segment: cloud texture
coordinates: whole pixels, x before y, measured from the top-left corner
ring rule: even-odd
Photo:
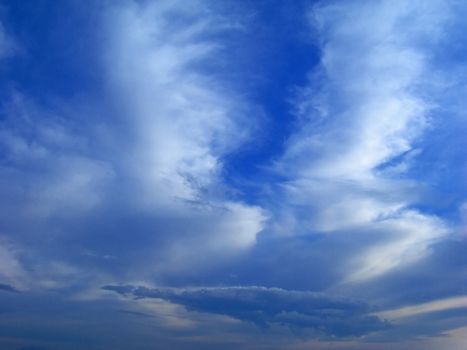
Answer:
[[[315,1],[238,1],[125,0],[113,2],[6,2],[0,6],[0,294],[0,348],[11,349],[146,349],[149,343],[164,349],[396,349],[461,350],[466,324],[466,214],[465,109],[467,47],[464,42],[466,6],[460,1],[349,0]]]

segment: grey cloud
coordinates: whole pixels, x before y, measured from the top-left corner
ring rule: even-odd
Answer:
[[[136,316],[139,317],[149,318],[153,318],[154,316],[149,314],[135,311],[127,310],[123,310],[124,309],[120,310],[115,310],[119,313]]]
[[[20,292],[17,289],[12,286],[8,284],[0,283],[0,291],[3,291],[16,293]]]
[[[391,326],[375,316],[367,315],[372,310],[368,305],[350,300],[337,298],[318,293],[251,286],[252,287],[221,287],[188,289],[156,288],[152,289],[148,288],[128,285],[108,285],[101,288],[129,297],[140,298],[153,298],[162,299],[175,304],[183,305],[187,310],[226,315],[244,321],[251,322],[261,327],[268,327],[274,325],[281,325],[286,326],[293,330],[311,332],[315,336],[339,338],[361,336],[373,332],[386,329]]]

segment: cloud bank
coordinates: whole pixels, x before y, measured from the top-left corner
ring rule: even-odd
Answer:
[[[164,289],[140,287],[128,285],[124,286],[109,285],[102,288],[127,296],[132,296],[136,298],[154,298],[163,299],[173,303],[182,305],[189,310],[226,315],[264,327],[273,324],[277,324],[293,328],[310,330],[318,336],[335,337],[339,338],[361,336],[365,334],[387,328],[389,325],[374,316],[368,315],[369,310],[368,306],[348,300],[329,297],[323,294],[307,292],[292,291],[276,288],[252,287],[223,287],[184,289]]]

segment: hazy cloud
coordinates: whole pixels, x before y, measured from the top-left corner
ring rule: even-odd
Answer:
[[[344,299],[334,298],[319,293],[292,291],[276,288],[252,287],[226,287],[171,289],[167,288],[153,289],[144,287],[126,286],[116,286],[108,285],[102,289],[114,291],[120,294],[137,298],[154,298],[163,299],[173,303],[182,305],[189,310],[225,315],[245,321],[252,322],[259,326],[267,326],[271,324],[278,324],[299,329],[309,329],[319,336],[333,336],[337,337],[360,336],[368,333],[385,329],[388,325],[376,317],[368,315],[370,309],[367,305]]]

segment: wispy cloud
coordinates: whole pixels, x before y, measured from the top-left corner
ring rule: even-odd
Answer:
[[[460,296],[446,299],[431,301],[431,302],[415,305],[406,306],[398,309],[379,312],[378,315],[379,316],[386,319],[395,319],[409,317],[427,313],[437,312],[455,309],[460,309],[467,308],[467,296]]]
[[[120,110],[115,117],[122,123],[124,128],[119,136],[119,147],[126,147],[118,152],[126,168],[127,175],[133,177],[140,188],[139,201],[146,201],[148,205],[160,203],[165,206],[177,200],[196,201],[219,182],[222,169],[222,157],[245,141],[253,125],[248,104],[212,75],[202,73],[219,58],[220,44],[209,37],[227,29],[229,18],[220,18],[199,4],[182,7],[179,2],[163,2],[144,4],[132,3],[111,9],[107,15],[108,46],[103,54],[111,98],[118,101]],[[176,15],[177,21],[170,20]]]
[[[101,10],[97,29],[102,40],[97,56],[100,64],[95,67],[102,79],[96,90],[98,95],[66,100],[53,99],[53,103],[41,103],[18,89],[2,100],[2,118],[0,122],[0,145],[3,155],[0,170],[1,216],[11,232],[19,233],[10,238],[20,247],[27,245],[23,251],[28,262],[57,259],[57,265],[74,266],[81,272],[81,264],[93,259],[86,252],[92,251],[94,256],[111,256],[115,258],[107,266],[114,273],[123,266],[146,275],[183,272],[212,264],[211,259],[221,261],[252,246],[267,217],[264,209],[235,200],[231,189],[223,181],[223,158],[240,147],[249,139],[255,123],[254,107],[209,67],[219,59],[226,59],[218,34],[236,30],[236,24],[210,10],[207,2],[192,3],[188,6],[177,1],[142,3],[130,1],[105,5]],[[34,235],[59,237],[55,244],[67,246],[75,240],[74,252],[65,256],[58,252],[57,247],[30,245]],[[141,226],[135,234],[133,229],[113,228],[114,220],[122,220]],[[118,241],[131,242],[136,255],[113,242]],[[89,235],[87,244],[81,238]],[[84,229],[88,225],[99,229]],[[62,285],[48,281],[47,285]]]
[[[311,76],[310,85],[296,101],[300,115],[299,129],[290,139],[285,155],[278,163],[278,168],[291,179],[284,185],[286,201],[296,208],[294,214],[290,214],[290,209],[284,207],[285,218],[296,217],[278,225],[281,230],[302,233],[322,233],[356,231],[392,232],[384,240],[359,252],[346,281],[360,281],[380,275],[395,267],[415,260],[424,254],[429,243],[445,235],[450,230],[442,220],[413,208],[421,192],[407,173],[419,152],[417,144],[426,129],[430,126],[433,101],[426,97],[426,91],[431,90],[428,78],[431,68],[430,48],[444,36],[443,27],[450,17],[449,8],[436,1],[427,3],[395,1],[368,2],[364,1],[319,3],[310,14],[310,21],[317,28],[321,50],[321,63]]]
[[[100,3],[62,2],[48,11],[49,3],[7,6],[14,18],[0,27],[0,59],[4,63],[0,109],[0,311],[13,318],[0,318],[0,347],[39,345],[54,349],[111,347],[145,349],[149,343],[165,348],[190,349],[314,348],[357,349],[459,348],[465,331],[465,288],[467,259],[464,230],[466,217],[464,140],[465,114],[465,55],[463,14],[467,8],[461,1],[345,0],[291,2],[277,7],[270,1],[157,0],[153,1],[126,0]],[[294,122],[284,107],[288,88],[293,89]],[[22,43],[27,54],[11,61]],[[447,334],[458,338],[454,341],[428,338]],[[306,81],[301,88],[282,85]],[[278,117],[267,128],[265,119]],[[311,32],[301,33],[306,22]]]

